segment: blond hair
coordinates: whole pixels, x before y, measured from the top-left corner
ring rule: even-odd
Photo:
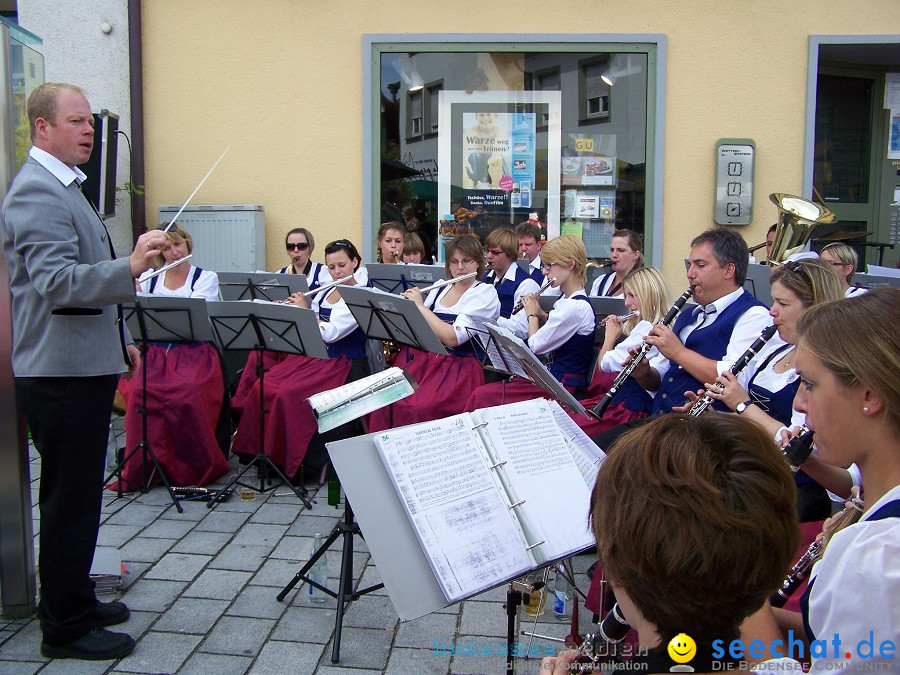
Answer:
[[[180,244],[185,243],[189,254],[193,253],[193,241],[191,236],[180,224],[175,223],[166,234],[173,244]],[[161,254],[156,258],[154,266],[158,267],[166,263],[164,258]],[[171,225],[171,221],[167,221],[159,225],[157,229],[162,231]]]
[[[585,248],[582,240],[574,235],[562,235],[548,241],[541,249],[541,261],[545,264],[558,264],[567,268],[570,262],[574,262],[573,273],[583,286],[586,280],[586,275],[588,264]]]
[[[640,316],[628,320],[625,324],[625,333],[629,334],[640,320],[644,320],[656,323],[663,319],[670,304],[670,294],[664,277],[657,269],[650,267],[638,267],[628,274],[623,281],[623,292],[629,292],[633,294],[639,303],[641,310]]]
[[[850,284],[852,278],[858,266],[858,257],[856,252],[848,244],[840,242],[834,242],[823,247],[820,252],[820,255],[827,252],[840,263],[853,267],[845,279],[846,283]]]
[[[844,298],[844,293],[840,278],[832,265],[819,259],[803,259],[798,261],[788,262],[779,266],[772,272],[770,283],[778,282],[794,293],[806,308],[825,302],[839,300]]]
[[[54,126],[58,105],[58,96],[62,90],[67,89],[84,95],[83,90],[77,86],[65,83],[49,82],[39,85],[29,96],[27,102],[27,114],[29,119],[31,140],[34,141],[36,137],[36,120],[40,118]]]
[[[798,344],[817,358],[847,388],[860,382],[883,399],[885,419],[896,433],[900,433],[900,321],[900,288],[881,287],[857,297],[821,304],[811,308],[801,316],[797,324]],[[852,337],[848,337],[848,331],[852,331]]]

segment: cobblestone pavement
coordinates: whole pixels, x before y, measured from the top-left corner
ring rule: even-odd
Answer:
[[[105,495],[99,546],[119,549],[126,569],[120,596],[133,612],[128,622],[112,629],[126,631],[138,640],[132,655],[117,661],[95,662],[44,659],[39,653],[40,631],[36,618],[0,622],[0,674],[207,673],[222,675],[249,673],[315,673],[319,675],[504,673],[507,617],[505,585],[413,621],[401,623],[384,588],[350,603],[344,616],[339,663],[332,663],[336,600],[314,605],[308,600],[307,585],[299,585],[280,603],[276,597],[311,554],[315,532],[329,533],[344,512],[326,504],[324,486],[308,485],[315,503],[308,511],[288,488],[281,487],[244,502],[236,494],[212,511],[202,502],[183,502],[184,513],[176,512],[163,486],[118,500],[113,493]],[[379,573],[361,537],[354,537],[353,574],[355,589],[380,583]],[[562,637],[569,633],[569,623],[556,621],[548,607],[535,626],[538,635]],[[340,538],[328,554],[329,586],[336,590],[340,561]],[[578,585],[586,591],[588,580],[583,573],[594,557],[586,554],[573,559]],[[31,451],[32,501],[36,504],[41,460]],[[538,661],[519,658],[515,666],[518,673],[538,673]],[[558,648],[547,639],[536,638],[530,653]],[[589,629],[589,616],[581,610],[581,632]],[[523,621],[520,609],[519,629],[530,627],[533,620]],[[35,535],[40,526],[34,507]]]

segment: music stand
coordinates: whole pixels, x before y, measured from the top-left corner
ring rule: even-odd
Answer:
[[[144,483],[143,492],[147,491],[155,472],[159,475],[179,513],[183,512],[180,502],[156,457],[148,438],[147,379],[146,358],[150,342],[187,343],[199,341],[213,341],[205,300],[200,298],[157,297],[139,294],[133,305],[124,305],[124,319],[132,336],[140,341],[142,398],[138,411],[141,417],[141,441],[124,455],[106,479],[104,485],[115,475],[119,475],[117,499],[122,497],[122,470],[126,462],[140,450]],[[148,476],[146,470],[148,456],[155,467]]]
[[[309,289],[306,278],[303,274],[294,274],[264,273],[218,272],[220,294],[223,301],[253,300],[284,301],[292,294],[298,292],[306,293]]]
[[[447,278],[445,267],[438,265],[404,264],[394,264],[376,263],[366,265],[370,287],[390,293],[399,294],[411,287],[424,288]]]
[[[624,303],[624,299],[605,296],[587,296],[595,316],[595,344],[602,344],[605,331],[605,326],[601,323],[603,319],[612,314],[617,315],[623,315],[628,313]],[[552,296],[542,295],[539,299],[539,303],[542,310],[548,312],[562,296]]]
[[[239,485],[263,493],[279,485],[265,486],[270,482],[269,473],[270,468],[284,484],[288,485],[306,507],[311,510],[312,506],[306,497],[307,491],[303,486],[294,486],[265,453],[265,420],[264,377],[266,370],[263,364],[263,352],[267,350],[326,359],[328,355],[314,311],[291,304],[276,304],[263,301],[243,301],[239,302],[209,302],[208,307],[211,326],[223,350],[244,350],[251,349],[257,352],[257,373],[259,384],[259,451],[248,464],[212,499],[206,504],[211,510]],[[259,488],[240,482],[241,478],[252,468],[256,466],[259,479]]]
[[[470,325],[465,328],[471,339],[478,341],[486,355],[483,367],[505,375],[516,375],[530,380],[527,374],[518,363],[488,330],[488,326],[500,328],[497,324],[479,319],[475,317],[469,317]]]

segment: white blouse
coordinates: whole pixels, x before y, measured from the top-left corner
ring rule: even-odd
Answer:
[[[586,335],[594,333],[596,322],[592,307],[589,303],[575,298],[587,296],[583,290],[578,290],[569,297],[561,297],[555,304],[549,314],[547,321],[528,340],[528,345],[535,354],[545,354],[553,351],[564,345],[574,334]]]
[[[311,308],[318,314],[321,308],[331,309],[329,321],[321,322],[319,326],[324,341],[329,344],[336,342],[350,335],[358,326],[356,321],[342,297],[338,302],[333,304],[327,301],[327,297],[332,291],[325,291],[315,296]]]
[[[425,306],[431,309],[436,313],[451,314],[456,315],[456,319],[452,322],[459,346],[469,340],[471,336],[467,328],[479,328],[468,317],[476,318],[482,321],[494,321],[499,317],[500,309],[500,303],[494,285],[476,282],[470,288],[466,290],[453,306],[445,306],[440,301],[453,286],[450,285],[431,291],[425,301]]]
[[[168,271],[164,272],[158,276],[152,294],[163,297],[202,298],[209,301],[219,301],[219,285],[217,273],[203,269],[192,290],[191,286],[197,268],[191,264],[184,284],[176,289],[170,289],[165,286],[165,281]],[[140,280],[141,292],[150,294],[151,279]]]

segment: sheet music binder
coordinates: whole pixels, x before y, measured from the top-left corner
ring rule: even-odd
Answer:
[[[234,272],[218,272],[220,295],[223,301],[253,300],[284,301],[292,294],[298,292],[305,292],[309,290],[306,277],[302,274],[296,274],[256,272],[252,273]]]
[[[440,265],[400,264],[375,263],[366,265],[370,285],[374,288],[390,293],[399,294],[413,286],[420,288],[429,286],[438,281],[447,279],[445,267]]]
[[[317,419],[319,432],[323,433],[411,395],[418,389],[418,385],[406,371],[396,367],[391,367],[386,370],[346,384],[331,390],[315,394],[307,399]]]
[[[502,327],[489,325],[488,329],[497,341],[517,362],[531,382],[571,410],[587,417],[592,417],[581,403],[554,377],[539,359],[531,350],[526,343]]]
[[[398,615],[404,620],[416,618],[519,576],[535,568],[593,546],[593,538],[587,527],[591,480],[604,454],[579,430],[581,443],[575,443],[562,431],[554,413],[567,417],[553,401],[533,400],[463,414],[328,444],[329,453],[349,499],[354,503],[358,521]],[[449,464],[461,457],[478,470],[471,481],[447,481],[441,486],[447,502],[429,510],[428,519],[409,510],[408,498],[395,485],[412,474],[396,465],[397,449],[413,437],[447,445],[456,443],[456,436],[469,438],[465,446],[455,445],[460,454],[446,457]],[[505,536],[506,545],[480,549],[463,543],[456,533],[421,530],[424,521],[444,517],[463,529],[467,537],[487,540]],[[471,524],[489,498],[503,521],[503,529],[479,529]],[[485,561],[476,559],[478,550],[491,551],[490,571],[471,583],[465,580],[474,567],[484,567]],[[433,480],[435,472],[445,467],[434,465],[409,482],[415,490]],[[511,425],[531,435],[530,440],[500,441]],[[534,468],[535,449],[539,444],[541,453],[549,448],[554,460]],[[477,494],[462,492],[473,484],[483,484],[484,489]],[[547,491],[547,485],[567,485],[566,491]],[[460,476],[469,474],[469,465],[459,471]],[[398,445],[390,449],[396,437]]]
[[[400,296],[365,287],[354,286],[341,288],[341,296],[362,330],[369,339],[390,340],[422,350],[444,355],[448,353],[414,302]]]

